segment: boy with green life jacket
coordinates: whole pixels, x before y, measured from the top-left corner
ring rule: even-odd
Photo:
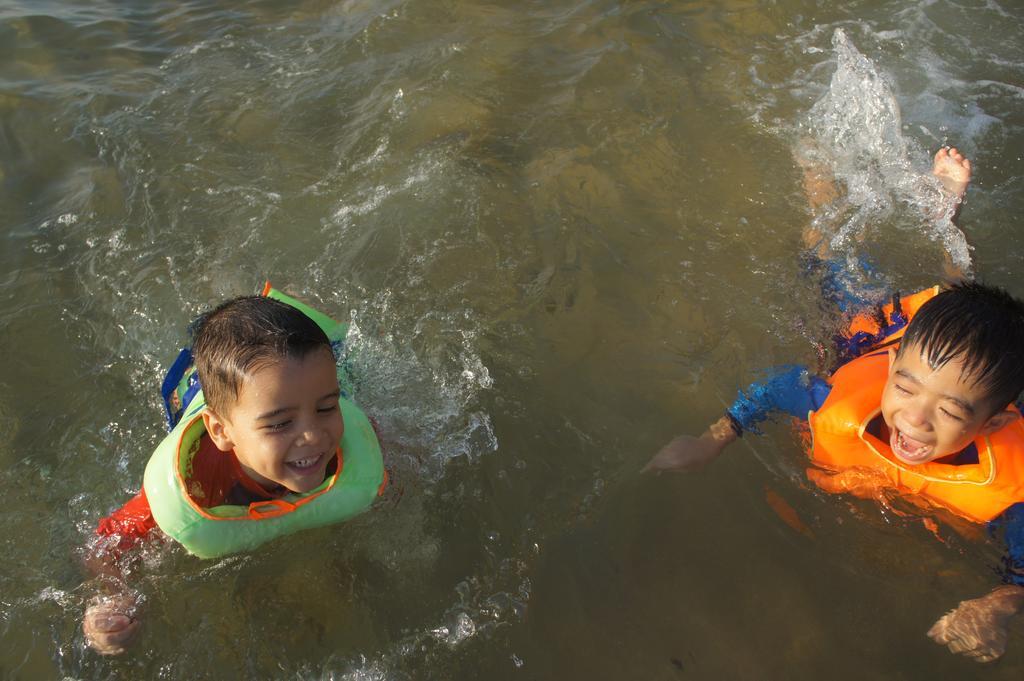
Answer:
[[[185,349],[169,373],[163,390],[172,430],[148,463],[142,491],[124,506],[100,521],[97,533],[102,537],[91,562],[107,575],[108,594],[95,598],[85,613],[83,628],[88,644],[103,654],[119,654],[136,635],[141,623],[136,595],[125,585],[118,566],[125,550],[154,536],[157,528],[202,559],[253,548],[281,534],[341,521],[366,508],[384,487],[385,479],[379,445],[371,423],[342,393],[334,348],[343,343],[346,327],[268,287],[263,295],[230,299],[197,321],[192,350]]]

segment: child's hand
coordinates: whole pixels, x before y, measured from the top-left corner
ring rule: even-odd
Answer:
[[[646,472],[655,471],[685,472],[698,469],[717,457],[721,453],[723,446],[713,441],[698,437],[683,435],[674,439],[660,450],[640,472]]]
[[[87,643],[96,651],[104,655],[115,655],[123,653],[136,635],[141,625],[140,621],[137,617],[137,604],[135,598],[127,594],[97,597],[88,607],[83,618],[83,630]]]
[[[928,636],[941,645],[945,645],[953,652],[974,658],[977,662],[990,662],[1000,657],[1005,651],[1007,640],[1007,628],[1009,619],[1019,611],[1024,591],[1021,587],[1007,586],[996,589],[983,597],[962,602],[953,610],[938,620],[928,632]]]
[[[699,437],[684,435],[676,438],[662,448],[640,472],[659,471],[683,472],[698,469],[719,456],[725,447],[738,437],[728,417],[722,417]]]

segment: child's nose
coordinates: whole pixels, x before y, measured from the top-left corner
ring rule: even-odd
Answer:
[[[923,405],[920,405],[915,403],[908,406],[904,411],[904,419],[911,425],[920,427],[927,425],[928,421],[926,411]]]
[[[321,430],[312,426],[308,426],[300,430],[300,432],[298,444],[303,445],[314,445],[318,444],[321,437]]]

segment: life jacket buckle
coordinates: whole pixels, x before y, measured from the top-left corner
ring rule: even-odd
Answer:
[[[272,499],[270,500],[260,501],[251,503],[248,508],[248,516],[252,519],[256,520],[276,517],[295,511],[297,506],[282,499]]]

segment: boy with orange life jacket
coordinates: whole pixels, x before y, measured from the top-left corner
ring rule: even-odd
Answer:
[[[808,477],[825,491],[879,499],[883,490],[908,495],[978,523],[996,523],[1003,528],[1008,550],[1004,583],[980,598],[968,600],[937,621],[927,634],[939,643],[979,661],[992,661],[1004,653],[1009,619],[1024,608],[1024,423],[1014,402],[1024,388],[1024,304],[998,289],[974,283],[959,283],[946,290],[931,289],[898,300],[884,310],[874,328],[862,315],[849,341],[855,355],[825,380],[798,366],[783,367],[741,393],[731,407],[699,437],[680,436],[664,447],[643,470],[682,471],[695,469],[719,456],[725,447],[775,411],[808,420],[812,438],[809,455],[816,467],[808,469]],[[962,192],[969,178],[970,164],[953,149],[938,152],[935,171],[952,159],[962,172]]]

